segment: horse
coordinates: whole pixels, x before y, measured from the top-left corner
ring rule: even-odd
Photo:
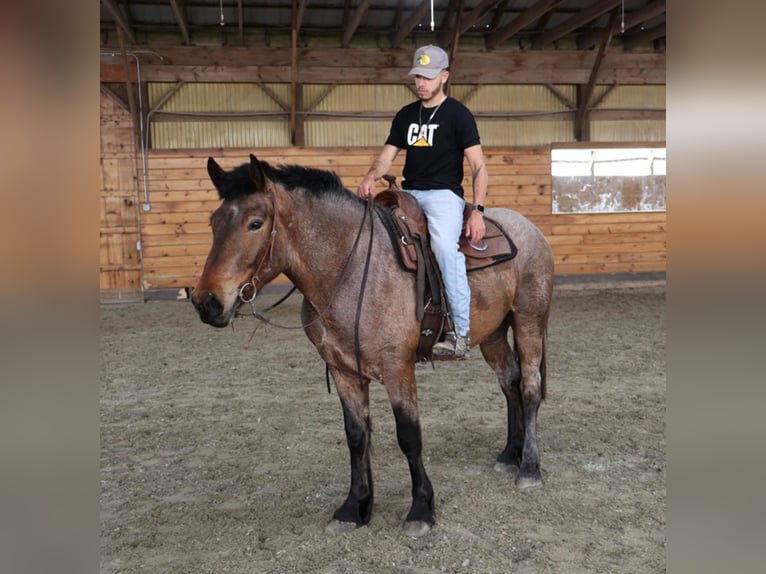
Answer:
[[[208,174],[222,201],[210,217],[213,239],[202,273],[189,296],[202,321],[214,327],[227,327],[245,302],[251,302],[264,286],[283,273],[304,296],[300,315],[304,331],[325,362],[341,403],[351,469],[349,493],[325,528],[328,533],[337,534],[351,531],[370,522],[374,499],[371,460],[370,382],[376,381],[384,385],[395,419],[397,440],[410,468],[412,503],[403,526],[404,535],[414,538],[427,534],[435,524],[434,490],[423,463],[415,368],[420,325],[416,317],[415,277],[399,267],[388,233],[370,205],[345,188],[336,172],[291,165],[274,166],[250,154],[250,161],[226,172],[211,156],[207,163]],[[542,485],[536,428],[538,410],[546,392],[546,335],[553,289],[553,255],[543,233],[525,217],[511,209],[486,208],[486,212],[516,243],[518,254],[512,259],[468,274],[471,293],[471,346],[477,346],[496,376],[507,403],[507,443],[495,462],[496,471],[516,474],[515,486],[524,489]],[[512,331],[513,347],[507,339]]]

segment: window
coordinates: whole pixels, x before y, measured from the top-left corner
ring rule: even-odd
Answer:
[[[647,148],[627,147],[621,148],[605,147],[601,148],[553,148],[551,152],[552,188],[552,213],[605,213],[647,211],[666,211],[666,151],[665,147]]]

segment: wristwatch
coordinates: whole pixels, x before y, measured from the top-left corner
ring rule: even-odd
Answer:
[[[484,206],[480,204],[475,204],[473,207],[474,210],[478,211],[483,214],[485,210]]]

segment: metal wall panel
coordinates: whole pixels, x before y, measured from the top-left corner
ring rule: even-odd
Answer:
[[[543,112],[567,110],[566,106],[548,89],[541,85],[491,85],[481,86],[475,91],[471,93],[473,87],[456,85],[451,88],[454,97],[467,105],[473,113],[484,112]],[[557,86],[557,89],[573,102],[575,101],[575,91],[574,86]]]
[[[171,112],[262,112],[266,111],[273,112],[284,111],[277,102],[258,85],[254,83],[186,83],[162,106],[162,111]],[[159,102],[176,84],[170,83],[148,83],[149,106],[153,109]],[[273,91],[285,105],[290,105],[290,86],[286,84],[264,84],[268,89]]]
[[[390,112],[392,116],[403,106],[413,101],[416,96],[405,86],[372,84],[370,85],[350,85],[334,86],[312,111],[325,112]],[[317,98],[324,94],[329,86],[323,85],[305,85],[304,90],[304,106],[308,109]]]
[[[661,142],[666,140],[666,122],[661,120],[644,120],[640,121],[630,120],[623,120],[621,121],[595,121],[591,122],[591,140],[595,142],[623,142],[627,141],[640,142]]]
[[[642,109],[665,109],[666,105],[666,90],[664,85],[632,85],[630,86],[617,86],[606,96],[599,106],[600,109],[628,108],[631,109],[637,108]],[[600,87],[602,93],[606,87]]]
[[[274,121],[175,121],[173,122],[154,122],[150,125],[153,149],[189,149],[219,147],[227,148],[290,147],[289,131],[287,122]]]
[[[309,112],[305,126],[305,146],[381,146],[387,136],[391,120],[398,109],[416,98],[406,85],[370,85],[342,86],[304,85],[303,101]],[[203,118],[184,121],[164,121],[159,115],[152,118],[150,126],[152,147],[158,149],[218,147],[290,146],[288,115],[261,120],[238,119],[213,121]],[[280,105],[255,83],[190,83],[182,86],[163,106],[162,111],[199,113],[246,112],[284,113]],[[451,95],[463,102],[475,113],[524,114],[563,112],[568,107],[546,87],[539,85],[488,85],[477,88],[459,84],[451,87]],[[481,119],[477,120],[484,145],[546,145],[552,142],[573,142],[572,120],[547,120]],[[665,122],[661,120],[593,121],[591,127],[591,140],[596,141],[663,141],[665,137]],[[665,109],[665,86],[618,86],[610,91],[599,104],[599,109]],[[149,105],[153,109],[165,94],[175,87],[174,83],[148,83]],[[269,83],[268,87],[283,102],[290,102],[290,85]],[[575,102],[576,86],[562,85],[555,87],[565,99]],[[593,98],[598,99],[610,87],[597,85]]]
[[[571,122],[565,121],[523,121],[501,120],[478,120],[477,124],[481,138],[482,146],[526,146],[547,145],[553,142],[565,142],[572,141],[572,131]]]
[[[388,135],[390,127],[390,120],[372,121],[316,120],[318,121],[307,121],[305,130],[306,138],[306,145],[310,147],[383,146]]]

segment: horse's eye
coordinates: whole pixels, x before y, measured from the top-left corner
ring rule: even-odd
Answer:
[[[248,223],[247,228],[248,231],[256,231],[260,229],[262,227],[263,223],[260,219],[254,219]]]

